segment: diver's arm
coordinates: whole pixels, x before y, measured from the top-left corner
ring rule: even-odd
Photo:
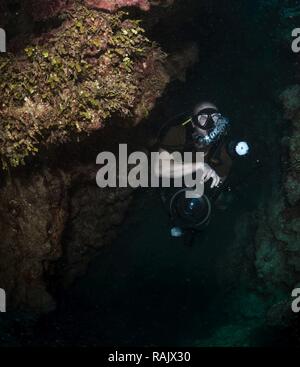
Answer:
[[[212,168],[207,164],[202,162],[190,163],[175,162],[173,155],[166,151],[161,149],[155,161],[154,168],[154,172],[157,177],[174,178],[179,178],[190,175],[199,170],[203,171],[202,181],[205,182],[212,179],[211,187],[217,186],[220,182],[220,178]]]
[[[173,155],[166,151],[161,149],[158,154],[155,161],[154,166],[154,172],[157,177],[174,178],[178,178],[190,175],[195,172],[199,170],[204,170],[204,166],[203,162],[189,163],[175,162]]]

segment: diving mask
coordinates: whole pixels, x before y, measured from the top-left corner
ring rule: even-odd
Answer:
[[[195,125],[204,130],[211,130],[215,125],[219,119],[222,115],[214,109],[210,108],[209,108],[202,111],[198,114],[193,117],[193,121]]]

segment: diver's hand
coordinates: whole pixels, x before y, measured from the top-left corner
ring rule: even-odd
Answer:
[[[206,182],[212,179],[211,188],[216,187],[220,184],[221,180],[221,179],[217,174],[214,169],[212,169],[209,165],[205,163],[204,166],[204,170],[202,178],[203,182]]]

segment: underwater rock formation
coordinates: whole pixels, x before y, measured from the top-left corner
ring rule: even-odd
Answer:
[[[300,138],[300,88],[298,84],[290,87],[281,94],[280,98],[284,108],[286,121],[283,123],[290,125],[282,128],[285,134],[281,141],[281,175],[279,184],[273,188],[271,199],[266,203],[262,203],[259,210],[255,214],[257,226],[254,239],[255,257],[255,269],[258,280],[258,289],[262,288],[262,293],[271,303],[266,316],[268,324],[281,328],[290,326],[295,320],[290,308],[291,298],[291,291],[299,285],[300,273],[300,212],[299,208],[300,198],[300,171],[299,166]]]
[[[55,150],[66,145],[74,147],[73,152],[80,143],[85,151],[92,149],[88,139],[97,134],[96,151],[89,155],[94,160],[101,149],[107,149],[119,139],[126,137],[115,134],[110,135],[106,133],[113,125],[133,127],[147,117],[170,81],[177,78],[184,79],[185,70],[197,60],[197,49],[193,45],[168,58],[158,45],[147,38],[138,20],[129,19],[124,12],[109,13],[85,7],[78,3],[64,0],[43,2],[37,0],[27,3],[27,11],[37,14],[36,21],[58,16],[55,28],[27,40],[25,48],[16,54],[8,54],[0,58],[0,101],[2,108],[0,112],[0,154],[2,166],[8,172],[3,172],[0,191],[0,223],[2,236],[0,250],[0,284],[7,292],[10,307],[27,308],[40,312],[47,312],[56,306],[55,294],[61,287],[68,286],[77,276],[85,271],[88,263],[100,247],[111,244],[131,202],[132,191],[127,189],[100,189],[95,184],[96,168],[92,162],[72,161],[72,156],[65,157],[63,168],[56,163],[48,164],[48,155],[54,152],[55,160],[61,160]],[[172,1],[152,1],[154,5],[169,5]],[[39,4],[47,5],[38,12]]]
[[[281,150],[280,177],[270,190],[271,194],[268,200],[262,200],[255,212],[247,214],[237,222],[236,238],[231,247],[227,249],[227,258],[223,257],[225,263],[230,265],[233,270],[227,273],[227,278],[221,277],[225,272],[220,263],[220,283],[225,287],[235,285],[234,275],[239,274],[240,278],[239,284],[250,290],[263,299],[266,308],[265,312],[256,311],[260,318],[265,320],[265,324],[281,329],[285,329],[291,326],[295,321],[295,316],[291,310],[291,291],[299,285],[300,275],[300,211],[299,207],[300,199],[300,155],[300,85],[293,85],[281,94],[280,99],[284,107],[286,121],[281,121],[281,131],[284,132],[279,149]]]
[[[0,255],[0,274],[1,286],[5,288],[8,294],[10,304],[44,313],[55,307],[55,302],[49,292],[49,280],[52,279],[51,283],[52,291],[56,291],[55,287],[69,284],[77,276],[85,270],[87,264],[97,250],[104,245],[109,244],[116,234],[117,226],[122,222],[131,199],[131,190],[122,189],[99,189],[95,183],[96,167],[82,166],[77,166],[72,170],[65,170],[44,168],[38,172],[26,174],[21,177],[13,177],[0,191],[0,200],[1,204],[0,215],[1,238]],[[65,236],[68,231],[72,235]]]
[[[68,0],[48,0],[46,1],[36,0],[25,1],[24,7],[25,11],[32,16],[32,18],[36,21],[38,21],[46,19],[57,16],[60,12],[66,9],[71,5],[72,1]]]
[[[115,12],[122,8],[136,7],[144,11],[149,11],[152,6],[157,6],[166,7],[173,4],[175,0],[29,0],[22,2],[16,2],[10,5],[9,0],[0,0],[0,25],[4,24],[9,12],[8,8],[12,6],[18,14],[22,13],[33,21],[38,22],[53,18],[57,16],[61,13],[69,9],[70,10],[80,4],[84,5],[92,9],[96,9],[111,12]]]
[[[299,165],[300,159],[299,152],[300,142],[299,138],[300,134],[299,121],[300,113],[300,87],[297,85],[289,88],[281,94],[281,100],[284,107],[286,120],[291,124],[286,131],[286,137],[282,138],[282,186],[280,192],[278,192],[270,204],[272,209],[268,216],[269,218],[269,228],[274,242],[272,247],[278,249],[278,253],[277,258],[284,268],[281,275],[281,285],[284,284],[292,289],[299,282],[300,276],[300,213],[299,209],[300,197],[300,172]],[[279,269],[274,269],[275,273],[279,273]],[[276,255],[271,257],[275,259]]]
[[[111,11],[115,11],[120,8],[122,7],[137,6],[142,10],[147,11],[150,9],[150,4],[148,0],[85,0],[85,3],[90,6],[94,8],[106,10]]]
[[[226,250],[217,263],[216,272],[220,286],[226,295],[227,304],[223,304],[223,311],[231,314],[231,322],[236,322],[236,330],[243,330],[245,325],[246,340],[249,319],[243,312],[248,311],[252,308],[253,328],[258,328],[266,325],[281,331],[290,330],[295,323],[296,318],[291,309],[291,294],[292,290],[299,287],[300,273],[300,141],[300,85],[293,85],[285,90],[280,96],[273,96],[281,101],[285,113],[278,120],[272,120],[273,131],[277,144],[273,144],[272,137],[268,136],[268,142],[277,153],[264,162],[264,169],[270,169],[270,174],[272,178],[268,183],[268,193],[259,197],[258,208],[253,211],[245,212],[236,222],[234,241],[227,246]],[[241,345],[242,335],[238,336],[238,340],[232,335],[232,345]],[[240,303],[239,311],[233,312],[233,303]],[[224,345],[216,333],[211,343],[217,338],[219,345]],[[231,330],[231,323],[223,331]],[[277,137],[277,127],[280,132]]]
[[[163,66],[165,55],[159,47],[145,37],[138,21],[126,19],[123,13],[111,15],[88,9],[78,5],[75,10],[69,12],[62,26],[36,41],[34,45],[26,47],[24,54],[17,58],[13,55],[1,58],[0,62],[1,78],[0,76],[1,104],[0,118],[2,122],[0,130],[0,154],[3,167],[18,166],[26,157],[37,153],[41,144],[45,146],[55,143],[63,143],[70,139],[102,128],[109,119],[113,116],[123,119],[131,120],[133,125],[145,118],[153,107],[156,99],[160,96],[169,81],[169,77]]]
[[[283,139],[282,143],[285,148],[284,153],[285,164],[284,169],[285,178],[284,182],[286,197],[290,207],[289,211],[290,213],[294,212],[295,217],[298,214],[297,207],[300,201],[300,159],[299,140],[300,132],[299,121],[300,99],[300,85],[294,85],[289,88],[281,95],[281,99],[284,105],[286,118],[291,121],[290,134],[286,139]]]
[[[136,6],[140,8],[141,10],[146,11],[150,10],[151,5],[169,6],[173,4],[174,0],[84,0],[86,4],[94,8],[106,10],[113,12],[119,9],[119,8],[126,7]]]

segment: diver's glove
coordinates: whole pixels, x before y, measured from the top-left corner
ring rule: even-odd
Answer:
[[[220,184],[221,180],[221,179],[215,171],[215,170],[211,168],[208,164],[205,163],[204,165],[204,169],[202,179],[203,182],[206,182],[212,179],[211,188],[216,187]]]

